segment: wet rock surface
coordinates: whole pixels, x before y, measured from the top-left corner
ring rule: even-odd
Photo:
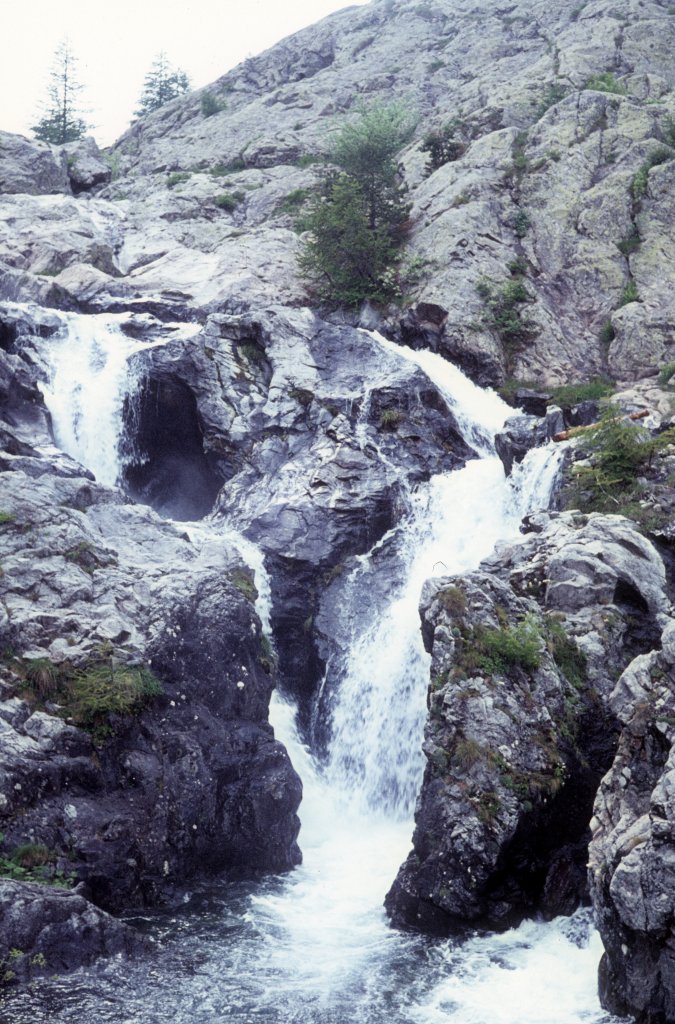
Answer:
[[[469,576],[435,580],[426,585],[421,608],[424,640],[433,660],[424,748],[428,763],[417,809],[413,849],[388,896],[386,905],[395,924],[445,933],[471,926],[504,928],[529,913],[562,914],[588,897],[585,868],[594,793],[616,750],[617,714],[610,697],[616,679],[639,648],[650,651],[671,611],[663,562],[654,548],[623,518],[563,513],[537,516],[536,531],[517,544],[500,549]]]

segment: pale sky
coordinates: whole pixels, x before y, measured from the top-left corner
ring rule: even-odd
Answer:
[[[194,89],[215,80],[246,57],[260,52],[284,37],[346,6],[362,6],[367,0],[203,0],[9,0],[0,0],[0,15],[4,45],[0,67],[0,130],[30,135],[30,127],[40,117],[40,104],[46,94],[48,73],[58,42],[67,35],[78,62],[79,79],[85,88],[81,96],[98,145],[109,145],[128,128],[142,89],[143,80],[157,52],[165,51],[170,62],[188,73]]]

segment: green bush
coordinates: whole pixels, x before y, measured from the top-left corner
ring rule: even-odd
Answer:
[[[465,151],[466,147],[462,141],[457,135],[463,127],[463,123],[455,119],[449,123],[428,132],[424,137],[420,147],[422,152],[430,153],[426,168],[426,173],[430,174],[445,164],[459,159]]]
[[[667,431],[654,439],[644,427],[625,419],[616,409],[608,409],[598,425],[579,437],[590,464],[574,466],[571,483],[566,493],[565,502],[567,508],[577,508],[585,512],[595,511],[620,513],[638,497],[637,477],[649,467],[655,454],[673,441],[674,431]]]
[[[607,319],[603,324],[599,334],[599,341],[605,346],[609,346],[616,336],[616,333],[611,319]]]
[[[521,346],[523,342],[532,337],[536,332],[532,321],[523,315],[522,306],[533,301],[521,277],[517,277],[500,286],[486,280],[480,281],[477,286],[478,295],[484,300],[486,309],[482,322],[487,328],[496,332],[506,347],[512,351]]]
[[[73,720],[74,724],[102,738],[110,732],[109,715],[129,716],[138,713],[155,697],[161,694],[161,684],[146,666],[130,663],[121,656],[116,656],[112,646],[104,645],[99,651],[79,667],[69,663],[55,664],[47,658],[28,659],[23,661],[13,660],[11,667],[21,680],[18,687],[25,699],[38,706],[49,700],[59,704],[61,717]]]
[[[675,363],[668,363],[660,370],[658,377],[658,382],[662,387],[670,384],[671,380],[675,374]]]
[[[203,116],[207,118],[215,115],[226,109],[226,102],[218,100],[216,96],[210,92],[203,92],[201,96],[200,105]]]
[[[476,627],[475,634],[479,655],[479,665],[486,671],[503,674],[511,667],[519,667],[529,671],[536,670],[541,662],[542,636],[535,620],[527,615],[520,623],[511,627],[507,626],[497,629],[486,627]]]
[[[633,225],[630,232],[619,242],[617,243],[617,247],[622,254],[627,257],[635,252],[640,248],[641,240],[637,227]]]
[[[398,409],[386,409],[381,413],[380,420],[380,428],[391,432],[395,432],[403,421],[405,417],[404,413]]]
[[[576,689],[581,689],[588,683],[587,660],[585,654],[581,651],[575,641],[569,638],[560,622],[550,620],[547,627],[548,638],[547,647],[559,669],[571,685]]]
[[[567,87],[558,82],[549,82],[546,86],[543,94],[537,106],[536,115],[537,121],[552,107],[565,98],[568,92]]]
[[[585,85],[585,89],[620,95],[626,95],[627,90],[625,84],[619,81],[612,72],[603,72],[595,75],[588,79]]]
[[[209,173],[214,177],[222,177],[241,172],[246,169],[247,165],[242,155],[239,155],[227,163],[216,165],[210,169]]]
[[[647,194],[649,173],[653,167],[658,166],[671,160],[675,157],[675,151],[667,146],[660,146],[650,153],[632,179],[631,188],[631,194],[634,200],[639,201]]]
[[[552,389],[551,393],[553,403],[565,408],[569,408],[583,401],[590,400],[597,400],[610,396],[615,390],[615,384],[606,378],[596,378],[586,382],[573,383]]]
[[[166,184],[168,189],[173,189],[179,184],[186,182],[190,178],[191,174],[190,172],[173,172],[167,176]]]
[[[15,514],[10,512],[4,511],[0,511],[0,525],[7,525],[15,522],[16,518]]]
[[[621,294],[619,301],[619,308],[633,302],[639,301],[639,295],[636,283],[631,279],[625,286]]]
[[[230,213],[234,211],[240,204],[244,198],[243,194],[239,192],[235,193],[226,192],[218,195],[214,197],[213,202],[216,207]]]
[[[308,188],[297,188],[286,195],[277,206],[275,209],[275,214],[286,214],[291,215],[296,213],[303,207],[310,197],[312,193]]]

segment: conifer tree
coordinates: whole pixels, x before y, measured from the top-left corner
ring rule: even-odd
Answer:
[[[164,52],[160,52],[156,57],[145,79],[139,103],[139,107],[135,113],[138,118],[158,109],[191,89],[188,75],[183,71],[170,65]]]
[[[71,48],[69,40],[65,38],[56,49],[49,80],[47,101],[44,105],[44,114],[32,130],[36,138],[54,144],[62,144],[74,141],[83,137],[89,126],[82,116],[83,112],[78,99],[82,87],[77,77],[77,61]]]

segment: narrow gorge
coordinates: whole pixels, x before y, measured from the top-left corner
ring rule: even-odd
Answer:
[[[0,133],[0,1019],[16,1024],[282,1022],[430,1024],[667,1024],[675,1019],[673,746],[675,731],[673,354],[674,350],[675,18],[669,4],[646,0],[499,6],[494,0],[379,0],[343,11],[251,58],[208,88],[223,104],[209,115],[194,92],[141,119],[104,155],[91,139],[59,148]],[[404,257],[416,268],[403,301],[344,309],[320,300],[299,273],[303,212],[324,172],[329,132],[367,106],[398,101],[414,112],[415,128],[397,159],[411,202]],[[621,484],[602,475],[597,420],[644,445]],[[428,164],[428,135],[452,123],[456,146],[449,159]]]

